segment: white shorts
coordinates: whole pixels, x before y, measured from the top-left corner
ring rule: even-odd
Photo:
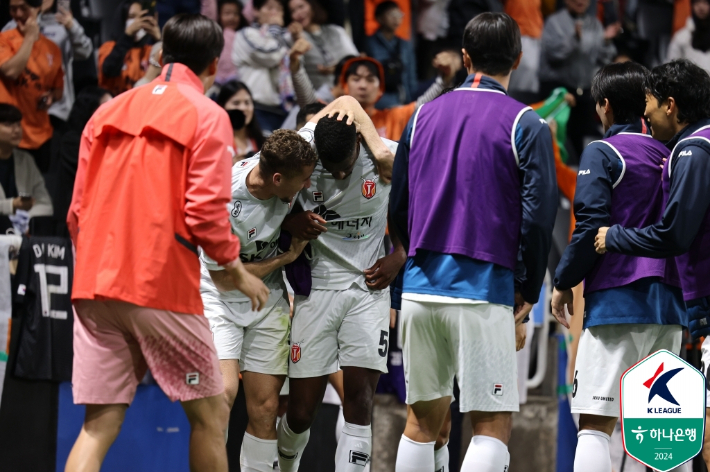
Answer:
[[[387,372],[387,357],[389,341],[389,314],[390,304],[389,289],[376,292],[362,290],[357,285],[345,290],[312,290],[309,298],[297,294],[294,298],[294,312],[291,331],[291,349],[288,376],[294,378],[308,378],[324,376],[335,372],[342,367],[360,367]]]
[[[708,381],[708,373],[710,373],[710,335],[704,339],[701,349],[701,370],[703,374],[706,378],[706,404],[710,409],[710,381]]]
[[[571,407],[572,413],[616,417],[620,416],[620,378],[626,370],[650,354],[662,349],[666,349],[676,354],[680,352],[682,337],[682,327],[677,325],[634,324],[614,324],[594,326],[584,330],[581,336],[576,359]]]
[[[271,293],[264,308],[257,312],[251,310],[251,301],[235,302],[222,301],[210,294],[202,293],[205,315],[209,322],[219,360],[238,359],[240,366],[239,370],[274,375],[286,375],[288,370],[289,303],[282,289],[270,287]]]
[[[515,324],[512,307],[487,303],[468,304],[438,303],[408,300],[404,298],[401,309],[404,370],[407,396],[406,403],[411,404],[422,401],[428,401],[453,395],[453,381],[455,375],[460,389],[460,411],[519,412],[519,401],[515,336]]]

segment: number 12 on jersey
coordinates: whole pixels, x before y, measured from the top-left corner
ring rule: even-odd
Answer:
[[[39,278],[39,288],[42,312],[42,316],[57,319],[67,320],[68,315],[67,311],[57,310],[52,310],[51,305],[51,294],[65,295],[68,294],[68,285],[69,280],[68,273],[68,267],[64,266],[59,266],[40,264],[35,264],[34,269]],[[47,274],[59,275],[59,285],[49,284],[47,281]]]

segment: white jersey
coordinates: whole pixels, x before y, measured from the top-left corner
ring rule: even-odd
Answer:
[[[388,205],[391,186],[380,181],[374,159],[368,148],[363,144],[352,173],[345,180],[337,180],[318,163],[312,175],[310,188],[302,190],[296,198],[303,209],[317,213],[327,221],[327,231],[310,243],[313,250],[313,259],[311,263],[312,287],[318,289],[343,290],[356,283],[364,290],[368,290],[363,272],[385,255],[383,241],[387,224]],[[305,139],[313,145],[315,124],[309,123],[298,132]],[[398,143],[382,138],[392,152],[396,153]]]
[[[255,156],[238,162],[232,167],[232,199],[228,206],[229,216],[232,232],[240,239],[240,260],[245,263],[260,261],[274,257],[278,251],[278,243],[281,225],[290,208],[289,204],[283,202],[275,196],[267,200],[259,200],[250,193],[247,187],[246,179],[249,174],[259,163],[259,154]],[[201,293],[207,293],[218,296],[223,301],[244,301],[248,299],[244,294],[236,290],[225,292],[219,291],[214,284],[207,270],[223,270],[220,266],[206,255],[204,251],[200,251],[201,271],[201,278],[200,287]],[[264,282],[270,287],[280,287],[283,283],[282,275],[279,269],[264,277]]]

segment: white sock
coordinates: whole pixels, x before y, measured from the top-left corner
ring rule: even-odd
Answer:
[[[434,471],[437,472],[449,472],[449,458],[448,443],[439,449],[434,451],[434,462],[435,460]]]
[[[242,472],[269,472],[273,471],[273,466],[277,456],[277,441],[261,439],[255,437],[245,432],[243,439],[240,455],[240,468]]]
[[[345,423],[342,404],[339,408],[338,419],[337,417],[335,435],[336,439],[336,443],[340,441],[341,433]]]
[[[296,434],[289,428],[285,414],[277,430],[277,443],[278,461],[281,472],[297,472],[303,452],[308,442],[310,434],[310,429],[300,434]]]
[[[481,435],[476,435],[472,439],[461,468],[461,472],[507,472],[510,460],[510,455],[506,445],[501,441],[492,437]]]
[[[583,430],[578,433],[578,443],[576,449],[574,464],[574,472],[607,472],[612,470],[610,451],[610,436],[600,431],[590,430]]]
[[[398,448],[396,461],[395,472],[431,472],[435,466],[435,453],[434,448],[435,442],[422,443],[416,442],[403,435],[402,435]]]
[[[335,455],[335,472],[364,472],[364,468],[370,461],[372,445],[372,431],[370,425],[364,426],[356,425],[345,422]]]

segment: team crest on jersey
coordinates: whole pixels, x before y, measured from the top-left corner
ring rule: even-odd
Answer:
[[[364,179],[362,186],[362,193],[363,197],[369,200],[375,196],[376,192],[376,184],[374,180],[370,179]]]
[[[233,218],[237,218],[240,214],[242,209],[242,205],[241,201],[237,200],[236,200],[231,211],[231,215]]]
[[[312,192],[313,201],[316,202],[324,202],[324,197],[323,192],[316,190]]]
[[[249,240],[253,239],[256,235],[257,234],[257,230],[254,226],[253,228],[249,229],[247,233],[248,240]]]
[[[291,347],[291,360],[294,364],[298,362],[301,358],[301,349],[300,344],[302,343],[294,343]]]

